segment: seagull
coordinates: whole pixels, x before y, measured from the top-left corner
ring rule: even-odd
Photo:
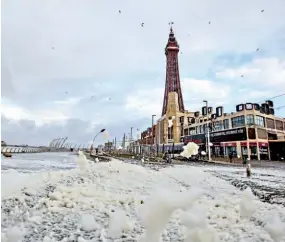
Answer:
[[[144,23],[141,23],[141,26],[144,27]]]
[[[108,99],[111,100],[111,98]]]
[[[68,93],[67,91],[66,94]]]
[[[264,10],[261,10],[261,12],[264,12]]]
[[[119,10],[119,13],[121,13],[121,10]]]
[[[211,24],[211,21],[209,21],[209,24]]]
[[[243,75],[240,76],[243,77]]]
[[[259,51],[259,48],[257,48],[256,51]]]

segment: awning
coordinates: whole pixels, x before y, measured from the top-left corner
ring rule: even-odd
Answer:
[[[257,143],[255,142],[249,142],[249,146],[252,147],[258,146],[257,145]],[[247,142],[240,142],[240,145],[243,146],[247,146]]]

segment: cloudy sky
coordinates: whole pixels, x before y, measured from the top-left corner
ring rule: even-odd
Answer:
[[[176,0],[142,0],[83,0],[2,0],[2,41],[1,84],[2,138],[9,143],[47,144],[51,139],[63,136],[69,136],[69,142],[78,143],[88,143],[101,128],[106,128],[109,132],[109,139],[122,140],[123,133],[130,134],[130,127],[134,127],[134,138],[138,129],[143,130],[151,125],[151,115],[156,114],[158,118],[161,113],[165,75],[166,60],[164,50],[168,38],[170,21],[174,21],[174,31],[180,46],[179,63],[185,106],[190,111],[200,110],[203,99],[207,99],[212,106],[223,104],[226,112],[234,111],[236,104],[243,102],[258,102],[285,93],[285,0],[241,0],[237,1],[221,0]],[[285,96],[273,99],[276,108],[285,104]],[[278,116],[285,116],[285,107],[275,111]],[[104,142],[103,135],[96,142]]]

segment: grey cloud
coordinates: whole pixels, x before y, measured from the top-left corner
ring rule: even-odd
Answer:
[[[37,127],[34,121],[28,120],[11,121],[2,115],[1,117],[2,127],[1,134],[2,140],[6,141],[9,144],[18,144],[41,145],[46,145],[54,138],[69,136],[68,142],[75,144],[88,144],[93,138],[97,132],[104,128],[108,131],[109,135],[108,139],[111,141],[116,137],[119,142],[122,138],[124,133],[130,133],[130,127],[134,127],[133,132],[133,137],[136,138],[136,129],[144,130],[146,124],[149,120],[145,119],[141,119],[124,122],[116,122],[116,120],[111,124],[105,124],[99,123],[90,129],[91,125],[91,121],[85,121],[78,119],[68,119],[65,124],[56,124],[54,123],[46,124]],[[102,144],[107,141],[102,134],[100,135],[94,144]]]
[[[104,1],[94,0],[79,1],[57,0],[42,1],[30,0],[2,0],[2,95],[31,113],[54,109],[69,118],[65,127],[55,123],[34,128],[32,123],[17,124],[6,122],[3,127],[10,131],[9,136],[13,137],[13,129],[20,131],[22,126],[34,133],[31,142],[42,141],[58,133],[64,135],[68,132],[73,132],[76,140],[84,140],[87,135],[79,133],[94,122],[123,129],[128,126],[128,122],[140,124],[141,120],[136,120],[132,113],[124,108],[126,98],[136,90],[141,89],[164,87],[165,75],[165,61],[164,48],[167,41],[169,29],[168,22],[175,21],[174,30],[183,54],[179,55],[180,77],[204,78],[217,65],[216,58],[220,55],[230,53],[247,53],[255,49],[262,41],[266,42],[274,35],[274,39],[278,39],[281,35],[280,31],[285,24],[283,9],[285,4],[283,0],[277,0],[273,3],[259,0],[230,2],[226,0],[208,1],[182,0],[175,4],[171,0],[143,1],[133,1],[129,0],[115,1],[108,0]],[[63,100],[78,98],[78,102],[70,105],[55,103]],[[279,45],[273,44],[269,47],[265,45],[263,49],[269,48],[271,52],[279,53]],[[24,139],[29,139],[30,135],[23,133]],[[261,8],[265,9],[264,14],[259,13]],[[145,119],[145,127],[150,122]],[[146,23],[142,29],[141,22]],[[118,13],[119,8],[123,13]]]

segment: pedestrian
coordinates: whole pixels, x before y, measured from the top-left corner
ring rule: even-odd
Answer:
[[[164,151],[162,159],[165,160],[167,159],[167,153],[165,152]]]
[[[233,153],[231,151],[229,154],[230,163],[232,163]]]
[[[167,158],[167,162],[170,163],[171,163],[171,155],[170,151],[168,151]]]
[[[246,173],[248,178],[251,177],[251,164],[247,164],[246,169]]]

